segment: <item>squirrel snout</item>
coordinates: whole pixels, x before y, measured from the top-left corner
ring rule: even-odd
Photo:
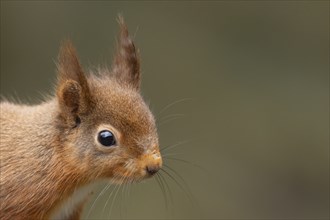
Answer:
[[[161,156],[159,152],[154,152],[151,154],[146,154],[143,158],[144,163],[143,161],[144,168],[146,172],[147,175],[151,176],[155,174],[161,169],[162,165],[162,160]]]

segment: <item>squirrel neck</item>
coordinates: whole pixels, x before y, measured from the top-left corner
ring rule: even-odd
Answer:
[[[27,206],[22,206],[23,210],[18,210],[17,213],[24,214],[34,219],[46,219],[56,209],[61,206],[61,202],[72,195],[76,188],[85,185],[86,181],[80,178],[79,169],[71,164],[66,162],[70,160],[66,158],[69,147],[65,146],[61,146],[60,135],[60,131],[57,127],[57,118],[59,114],[57,99],[53,99],[40,105],[30,106],[22,105],[2,104],[2,107],[8,109],[12,118],[5,122],[10,128],[8,133],[4,133],[8,140],[3,140],[11,144],[3,144],[12,147],[3,150],[8,151],[4,156],[9,154],[8,158],[3,158],[1,166],[8,166],[8,173],[13,173],[11,185],[11,189],[16,192],[12,195],[22,195],[22,202]],[[10,164],[6,165],[5,162],[15,160],[15,166],[11,168]],[[33,173],[33,175],[25,175],[28,173]],[[10,199],[15,202],[15,197]],[[19,158],[19,160],[13,158],[12,156]],[[19,174],[15,169],[20,170]]]

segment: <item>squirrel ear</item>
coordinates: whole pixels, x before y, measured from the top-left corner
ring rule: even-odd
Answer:
[[[118,21],[120,28],[120,30],[117,45],[117,51],[113,61],[112,68],[112,73],[116,78],[118,80],[122,83],[128,84],[134,88],[138,90],[140,86],[140,63],[138,53],[132,40],[129,35],[127,27],[122,16],[120,14],[118,17]]]
[[[91,99],[90,92],[87,80],[84,74],[77,57],[76,52],[70,40],[67,40],[62,43],[59,54],[58,59],[58,76],[57,95],[62,116],[67,120],[75,122],[79,118],[79,114],[83,114],[87,112],[90,107]]]

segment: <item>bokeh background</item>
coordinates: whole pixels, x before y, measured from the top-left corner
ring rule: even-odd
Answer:
[[[95,219],[181,219],[329,219],[329,1],[170,1],[164,2],[133,1],[1,1],[1,95],[7,98],[18,99],[25,103],[39,103],[44,93],[52,93],[56,77],[55,64],[60,41],[68,37],[73,40],[85,69],[92,68],[111,62],[118,27],[116,17],[118,13],[122,13],[141,53],[143,78],[142,93],[158,119],[161,147],[176,145],[163,153],[167,156],[178,159],[165,159],[166,164],[176,172],[169,170],[175,181],[163,172],[166,197],[155,179],[131,186],[129,194],[123,186],[114,199],[113,186],[97,197],[105,185],[101,183],[99,189],[84,211],[84,218]]]

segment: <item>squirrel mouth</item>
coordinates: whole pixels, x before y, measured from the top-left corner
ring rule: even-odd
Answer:
[[[150,170],[146,169],[146,172],[141,175],[142,174],[136,174],[134,175],[133,173],[129,175],[125,174],[117,174],[112,177],[111,178],[111,182],[115,184],[126,184],[137,183],[147,179],[151,178],[155,175],[157,171],[152,170],[152,168],[150,168],[148,169]]]

